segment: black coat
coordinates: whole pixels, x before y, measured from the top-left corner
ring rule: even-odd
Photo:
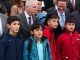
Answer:
[[[17,37],[13,36],[9,34],[7,34],[0,42],[1,43],[0,46],[0,60],[23,60],[23,44],[22,40]]]
[[[71,15],[73,16],[73,17],[75,21],[76,26],[76,30],[77,30],[79,34],[80,32],[80,11],[74,11],[74,13],[73,11]]]
[[[4,5],[2,1],[0,1],[0,13],[4,14],[7,13],[7,10]]]
[[[44,2],[45,7],[42,9],[46,11],[47,9],[55,6],[54,2],[52,1],[54,0],[38,0],[40,1],[44,1]]]

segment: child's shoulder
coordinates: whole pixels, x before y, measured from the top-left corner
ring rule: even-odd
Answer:
[[[62,37],[66,35],[67,34],[63,33],[58,36],[61,37]]]
[[[41,40],[42,38],[42,42],[46,42],[47,44],[48,40],[47,37],[43,36],[42,36]]]

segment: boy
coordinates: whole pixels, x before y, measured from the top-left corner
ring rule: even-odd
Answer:
[[[23,44],[22,40],[18,38],[18,34],[20,26],[20,20],[15,16],[10,16],[9,18],[8,16],[7,22],[7,26],[9,30],[7,34],[6,34],[2,40],[2,47],[0,47],[1,49],[0,53],[1,51],[2,54],[2,60],[22,60],[23,58],[22,59],[23,52],[22,48],[23,50]],[[1,59],[0,58],[0,60],[1,60]]]
[[[80,46],[80,38],[79,34],[75,31],[75,22],[73,18],[74,17],[70,17],[70,19],[69,17],[67,21],[66,19],[65,26],[65,32],[59,36],[56,42],[57,58],[57,60],[80,60],[79,50]]]
[[[49,42],[48,42],[47,38],[46,38],[42,36],[43,32],[42,26],[38,23],[34,23],[31,28],[31,34],[32,34],[24,43],[24,47],[23,56],[24,60],[51,60],[51,55]],[[32,43],[31,44],[31,42],[32,42]]]
[[[58,24],[58,19],[59,19],[57,14],[54,10],[54,12],[48,14],[46,17],[45,24],[44,22],[45,25],[43,33],[43,36],[47,37],[50,43],[51,50],[52,56],[52,60],[56,60],[56,53],[55,44],[54,35],[54,31],[52,30],[55,30],[57,28]]]

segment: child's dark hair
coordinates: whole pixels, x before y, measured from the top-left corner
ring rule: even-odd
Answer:
[[[20,23],[20,19],[16,16],[9,16],[7,19],[7,24],[9,24],[9,26],[12,22],[16,21],[19,21]]]
[[[58,4],[59,1],[61,1],[64,2],[62,1],[67,2],[67,0],[57,0],[56,3]]]
[[[54,11],[48,13],[46,16],[45,20],[44,25],[47,25],[47,21],[49,21],[51,19],[57,19],[58,18],[59,20],[59,17],[56,10],[52,10]]]
[[[39,22],[35,22],[31,27],[31,31],[34,31],[34,29],[43,28],[41,24]]]
[[[74,23],[75,24],[75,28],[73,32],[76,31],[76,24],[74,19],[73,16],[69,16],[71,17],[67,18],[66,22],[65,20],[65,25],[68,23]],[[64,28],[64,31],[66,31],[66,28]]]
[[[75,25],[75,21],[73,17],[74,16],[71,16],[68,18],[67,19],[65,22],[65,24],[70,23],[74,23]]]

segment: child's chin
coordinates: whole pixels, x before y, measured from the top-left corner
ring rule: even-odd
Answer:
[[[37,36],[40,38],[42,38],[42,36]]]
[[[15,31],[15,33],[18,33],[18,31]]]

